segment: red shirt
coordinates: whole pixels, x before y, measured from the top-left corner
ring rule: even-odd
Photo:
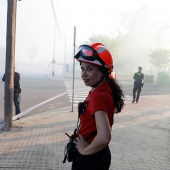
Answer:
[[[93,91],[90,91],[89,94],[84,102],[86,105],[85,112],[82,114],[80,114],[80,123],[81,121],[80,129],[78,133],[79,134],[80,134],[85,138],[86,138],[92,134],[96,129],[96,125],[95,120],[94,113],[98,111],[104,111],[108,116],[110,124],[111,127],[113,123],[114,111],[114,105],[112,95],[112,91],[108,83],[109,82],[104,82]],[[91,143],[94,138],[93,136],[88,142]]]

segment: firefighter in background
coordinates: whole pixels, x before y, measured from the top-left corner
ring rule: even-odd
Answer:
[[[144,84],[143,82],[144,80],[144,74],[142,72],[142,67],[138,67],[138,72],[134,74],[133,78],[135,81],[134,82],[133,95],[133,99],[132,103],[134,103],[136,101],[137,104],[138,102],[141,90]]]

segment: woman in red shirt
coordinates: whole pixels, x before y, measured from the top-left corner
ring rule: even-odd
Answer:
[[[124,103],[123,97],[124,97],[122,90],[116,82],[114,78],[110,76],[113,69],[113,60],[111,55],[109,51],[105,48],[103,44],[99,43],[95,43],[91,45],[84,45],[80,46],[79,50],[75,57],[80,63],[81,69],[81,76],[86,86],[90,86],[91,90],[89,94],[83,104],[84,107],[80,114],[80,123],[78,131],[76,140],[74,142],[77,149],[74,158],[72,165],[72,170],[108,170],[110,166],[111,162],[111,154],[108,146],[111,139],[111,127],[114,121],[114,113],[120,112],[123,107]]]

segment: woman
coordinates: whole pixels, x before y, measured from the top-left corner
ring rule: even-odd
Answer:
[[[124,103],[123,97],[124,97],[123,93],[120,87],[110,75],[113,70],[113,62],[112,57],[109,51],[105,48],[103,44],[99,43],[95,43],[91,45],[84,45],[80,46],[79,51],[74,57],[80,62],[81,70],[81,76],[86,86],[90,86],[91,90],[85,101],[83,103],[83,108],[80,114],[80,123],[78,131],[76,140],[74,142],[77,149],[72,165],[72,170],[108,170],[110,166],[111,160],[111,154],[108,145],[111,139],[111,126],[113,125],[114,117],[114,113],[120,112],[123,107]]]

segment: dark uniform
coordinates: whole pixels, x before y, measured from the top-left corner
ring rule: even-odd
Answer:
[[[20,74],[16,72],[14,72],[14,98],[15,112],[16,115],[20,113],[20,103],[21,99],[20,92],[21,94],[20,81]],[[3,82],[5,82],[5,73],[2,79]]]
[[[133,102],[132,100],[133,104],[136,100],[136,104],[138,102],[141,90],[141,89],[143,86],[142,80],[144,79],[144,74],[140,72],[136,72],[138,73],[135,73],[133,77],[135,81],[134,81],[133,96]],[[137,95],[136,97],[136,93],[137,91]]]

